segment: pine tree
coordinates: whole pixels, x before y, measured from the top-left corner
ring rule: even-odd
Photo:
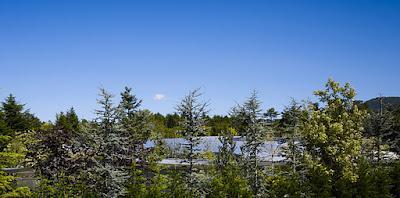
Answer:
[[[207,108],[208,104],[203,102],[200,102],[199,99],[202,94],[198,90],[191,91],[180,103],[176,108],[178,114],[182,119],[181,126],[182,130],[180,132],[182,136],[187,142],[184,146],[185,150],[185,160],[189,165],[186,170],[186,174],[184,175],[185,181],[186,181],[191,195],[194,196],[204,196],[203,190],[199,188],[199,182],[196,175],[197,171],[194,167],[197,160],[197,147],[200,143],[200,135],[204,134],[205,124],[205,118],[208,112]]]
[[[262,169],[260,166],[260,159],[258,154],[266,140],[266,136],[268,135],[269,131],[267,127],[266,119],[262,113],[261,104],[256,92],[253,92],[249,99],[242,105],[239,105],[233,109],[232,113],[235,117],[241,124],[244,128],[242,133],[245,139],[245,144],[241,147],[243,154],[244,160],[244,165],[243,169],[246,170],[246,176],[250,184],[254,194],[257,196],[261,196],[264,192],[265,189],[262,182]]]

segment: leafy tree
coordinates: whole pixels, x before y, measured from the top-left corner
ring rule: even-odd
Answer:
[[[33,134],[33,138],[29,145],[29,151],[27,157],[29,166],[33,167],[37,176],[41,181],[35,195],[40,197],[47,196],[72,196],[82,196],[86,190],[83,188],[84,182],[82,172],[86,171],[88,167],[86,167],[90,162],[84,159],[89,156],[83,145],[82,132],[79,126],[79,119],[74,112],[72,108],[69,112],[58,114],[56,118],[56,127],[44,127]]]
[[[212,117],[207,117],[207,126],[209,127],[210,133],[208,133],[212,136],[214,136],[221,135],[222,130],[223,131],[227,131],[232,129],[230,128],[233,128],[232,122],[230,117],[226,116],[215,115]]]
[[[177,113],[172,114],[168,114],[164,117],[161,113],[156,113],[151,115],[151,121],[154,125],[154,130],[157,134],[161,134],[163,138],[175,138],[180,137],[180,134],[176,132],[179,131],[180,127],[179,124],[181,121],[180,116],[175,114]]]
[[[20,134],[15,138],[10,140],[8,144],[3,151],[0,151],[0,197],[30,197],[32,194],[28,187],[18,187],[16,184],[16,177],[8,174],[2,170],[2,168],[15,167],[21,163],[24,158],[26,149],[24,144],[20,144],[23,142],[23,138]]]
[[[342,87],[335,81],[329,79],[325,90],[316,91],[315,94],[325,106],[318,108],[314,105],[309,105],[306,119],[301,125],[301,130],[305,146],[305,162],[308,168],[311,186],[313,186],[313,192],[318,196],[334,196],[339,197],[352,196],[351,188],[358,180],[356,159],[360,156],[363,120],[366,115],[366,111],[360,111],[354,103],[355,91],[348,83]]]
[[[179,126],[180,118],[178,114],[174,113],[175,114],[167,114],[165,117],[165,126],[168,128],[175,128]]]

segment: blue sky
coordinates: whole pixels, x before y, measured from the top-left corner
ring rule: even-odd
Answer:
[[[191,89],[201,88],[205,99],[211,102],[211,114],[226,114],[235,103],[243,101],[253,89],[258,90],[265,107],[283,108],[292,97],[298,100],[312,98],[312,90],[321,89],[329,77],[342,82],[350,82],[357,90],[359,99],[368,99],[379,95],[400,96],[400,1],[351,1],[320,1],[282,0],[270,1],[238,0],[134,1],[73,1],[41,1],[0,0],[0,99],[12,93],[38,116],[44,120],[54,119],[55,114],[72,106],[76,108],[79,115],[89,119],[93,117],[99,87],[104,87],[116,95],[126,86],[132,87],[137,95],[144,100],[144,107],[156,112],[171,113],[180,99]]]

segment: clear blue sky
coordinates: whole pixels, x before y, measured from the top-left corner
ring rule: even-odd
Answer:
[[[203,99],[210,100],[213,114],[226,114],[235,103],[243,101],[253,89],[258,90],[265,107],[283,108],[292,97],[298,100],[312,98],[312,90],[322,88],[329,76],[341,82],[349,82],[359,91],[358,99],[368,99],[379,95],[400,96],[400,1],[370,0],[317,1],[285,0],[268,1],[234,0],[136,1],[84,1],[0,0],[0,99],[12,93],[38,116],[44,120],[54,119],[55,114],[72,106],[76,108],[79,115],[86,118],[93,118],[98,89],[101,85],[117,95],[125,85],[133,87],[137,95],[144,100],[144,107],[156,112],[166,113],[173,112],[176,104],[189,90],[200,87],[205,94]],[[159,100],[155,100],[155,94],[160,94]]]

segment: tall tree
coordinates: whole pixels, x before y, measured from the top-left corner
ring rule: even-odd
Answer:
[[[194,196],[200,196],[204,194],[201,189],[197,188],[198,182],[196,179],[196,171],[194,165],[197,160],[196,152],[198,148],[197,147],[200,143],[200,138],[198,137],[204,133],[205,123],[205,118],[208,112],[207,108],[208,104],[204,102],[200,102],[199,99],[202,94],[196,89],[183,98],[179,105],[176,107],[178,115],[182,118],[181,125],[182,130],[180,132],[183,138],[188,142],[184,145],[185,149],[185,160],[189,165],[186,171],[185,178],[189,188],[190,193]]]
[[[303,112],[302,110],[302,106],[298,104],[295,100],[292,100],[289,106],[285,107],[282,114],[281,124],[283,128],[284,133],[284,138],[287,142],[287,148],[286,146],[285,151],[287,158],[288,162],[291,166],[293,174],[296,170],[296,169],[299,164],[300,159],[302,151],[301,150],[301,141],[300,130],[299,132],[301,121],[301,117]]]
[[[220,132],[222,134],[219,138],[221,145],[215,161],[215,171],[213,174],[213,179],[211,185],[212,190],[208,197],[251,197],[252,193],[247,181],[243,176],[238,162],[235,154],[236,142],[234,141],[233,130]]]
[[[70,108],[66,113],[62,112],[56,115],[55,128],[60,130],[73,131],[78,131],[79,129],[79,119],[74,109],[75,108]]]
[[[257,196],[261,196],[264,192],[262,191],[265,190],[262,181],[262,170],[260,166],[260,160],[259,153],[262,147],[266,140],[266,137],[268,133],[267,123],[262,111],[261,105],[261,101],[259,100],[256,92],[253,92],[247,101],[245,101],[243,105],[239,105],[233,109],[232,113],[235,118],[240,122],[243,127],[242,133],[245,139],[245,143],[241,148],[243,153],[244,161],[244,170],[246,170],[246,175],[248,179],[254,194]]]
[[[132,88],[126,87],[125,87],[123,92],[121,94],[121,101],[119,105],[119,109],[122,110],[123,116],[124,117],[133,117],[135,112],[137,112],[142,103],[142,100],[137,98],[132,92]]]
[[[21,104],[17,102],[15,97],[14,96],[10,94],[2,104],[1,108],[0,108],[2,112],[2,118],[7,127],[9,128],[11,132],[22,131],[39,128],[41,124],[39,119],[37,118],[27,110],[24,109],[25,104]]]
[[[97,163],[94,170],[98,176],[97,182],[95,185],[97,190],[102,197],[116,197],[126,195],[125,185],[128,178],[128,167],[126,167],[125,159],[129,158],[127,151],[128,143],[127,139],[118,127],[118,121],[119,119],[117,109],[113,104],[112,100],[113,96],[104,89],[100,89],[100,98],[98,101],[101,107],[99,110],[96,110],[97,117],[96,122],[98,126],[97,137],[98,150],[97,151]]]
[[[132,92],[132,88],[125,87],[125,91],[121,93],[121,101],[119,105],[120,118],[121,122],[121,129],[127,138],[129,158],[127,158],[129,164],[132,168],[130,176],[130,182],[128,186],[129,193],[129,197],[142,197],[157,196],[162,194],[163,187],[161,174],[158,171],[158,167],[156,163],[158,160],[156,149],[158,141],[157,136],[153,134],[153,126],[151,122],[151,112],[147,110],[140,110],[139,108],[143,100],[138,99]],[[148,148],[144,145],[150,140],[152,140],[155,144],[153,148]]]
[[[372,160],[374,161],[381,162],[382,156],[382,151],[384,144],[389,145],[390,141],[389,137],[394,131],[394,118],[391,111],[386,108],[383,103],[383,99],[381,96],[380,103],[380,108],[378,112],[371,112],[371,113],[366,120],[365,128],[365,132],[368,138],[370,138],[373,140],[374,144],[372,151]]]
[[[356,159],[360,156],[363,122],[367,112],[359,110],[356,104],[354,103],[355,91],[348,83],[342,87],[330,78],[326,85],[326,89],[317,91],[314,93],[323,105],[319,108],[314,105],[309,105],[307,117],[300,127],[305,145],[305,158],[310,174],[310,179],[314,192],[319,196],[328,196],[343,197],[352,196],[351,188],[356,182],[359,176],[356,174],[357,166]]]

